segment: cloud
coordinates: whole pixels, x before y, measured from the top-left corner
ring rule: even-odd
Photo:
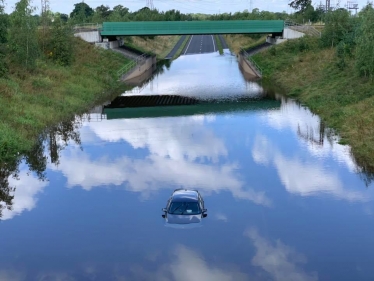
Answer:
[[[89,190],[96,186],[120,185],[127,183],[125,188],[128,190],[141,193],[143,197],[147,197],[151,194],[169,185],[191,188],[197,188],[206,193],[225,191],[230,191],[236,198],[249,200],[257,204],[268,206],[270,205],[270,201],[263,192],[258,192],[248,188],[244,189],[244,183],[238,179],[236,172],[236,166],[232,164],[220,165],[209,165],[190,162],[186,160],[177,160],[156,155],[151,155],[144,159],[132,159],[125,156],[113,160],[109,160],[105,158],[95,160],[91,160],[87,154],[76,149],[69,155],[63,154],[59,167],[52,166],[51,168],[62,172],[67,178],[69,187],[80,186],[85,190]]]
[[[169,260],[161,264],[157,264],[157,269],[153,271],[145,268],[144,265],[130,264],[126,266],[130,269],[126,272],[123,268],[117,270],[115,276],[116,280],[143,280],[166,281],[191,281],[195,280],[214,281],[241,281],[248,280],[247,276],[244,274],[233,265],[229,266],[226,264],[221,266],[216,263],[208,263],[202,255],[195,251],[183,245],[177,245],[167,258]]]
[[[129,119],[121,119],[104,121],[99,123],[87,123],[85,126],[90,128],[100,140],[111,142],[127,141],[134,149],[143,148],[147,148],[151,154],[153,154],[178,160],[186,158],[191,161],[193,161],[199,158],[203,158],[217,162],[219,157],[227,156],[227,150],[223,141],[215,136],[213,132],[204,126],[204,122],[211,122],[215,119],[211,116],[205,117],[199,116],[171,118],[151,118]]]
[[[22,281],[26,280],[26,278],[25,274],[19,271],[11,269],[3,270],[0,269],[0,280],[9,281]]]
[[[261,205],[270,206],[271,202],[263,192],[259,192],[245,186],[238,173],[238,165],[234,163],[220,164],[222,159],[226,158],[228,153],[224,142],[214,134],[212,130],[207,127],[206,123],[215,121],[214,116],[192,116],[190,117],[168,118],[151,118],[108,120],[98,123],[85,123],[84,132],[88,134],[91,140],[97,139],[86,145],[105,142],[119,143],[124,140],[135,149],[147,149],[149,153],[144,159],[132,158],[125,156],[118,156],[113,159],[109,159],[105,156],[98,159],[92,160],[89,155],[73,147],[68,148],[62,152],[61,160],[58,167],[51,166],[50,169],[61,171],[66,177],[69,187],[80,186],[86,190],[89,190],[96,186],[122,185],[126,182],[125,189],[140,193],[144,198],[159,190],[171,185],[178,187],[197,188],[207,194],[212,192],[229,191],[237,198],[248,200]],[[92,134],[88,131],[94,132],[96,137],[92,139]]]
[[[32,175],[28,175],[27,170],[22,170],[19,175],[19,180],[9,177],[9,185],[15,187],[14,197],[13,201],[12,210],[4,209],[2,212],[2,220],[12,219],[14,216],[19,215],[25,210],[31,211],[36,205],[37,199],[35,198],[38,193],[42,192],[44,188],[49,183],[41,181]]]
[[[216,213],[215,215],[215,219],[218,220],[222,220],[220,221],[226,222],[228,221],[228,217],[225,215],[220,213]]]
[[[291,159],[286,157],[264,136],[256,136],[252,152],[252,157],[256,163],[267,165],[274,165],[278,173],[280,179],[288,192],[302,196],[308,196],[324,194],[329,194],[339,199],[350,201],[360,201],[364,202],[370,199],[360,191],[352,191],[344,187],[337,174],[332,173],[321,165],[310,163],[306,163],[296,158]]]
[[[257,252],[250,263],[254,266],[260,267],[271,276],[271,280],[278,281],[318,281],[318,276],[316,272],[308,273],[303,270],[301,265],[308,263],[306,257],[298,253],[290,247],[284,244],[279,239],[274,243],[272,243],[261,236],[255,228],[251,228],[245,232],[245,236],[251,239]]]
[[[277,111],[266,111],[261,117],[263,121],[267,123],[272,127],[280,131],[288,129],[303,140],[302,144],[307,148],[311,155],[320,158],[333,157],[337,162],[345,165],[349,170],[353,172],[357,171],[357,167],[351,155],[350,147],[341,145],[334,141],[329,140],[326,135],[321,136],[320,132],[321,122],[320,118],[308,109],[292,101],[283,100],[281,106],[281,110]],[[321,130],[325,130],[324,126]]]
[[[172,280],[185,281],[195,280],[214,281],[218,280],[223,281],[228,281],[235,280],[234,277],[236,274],[232,272],[223,270],[222,268],[208,265],[203,258],[196,253],[183,246],[178,246],[175,252],[176,261],[168,266],[167,266],[166,270],[170,272],[172,276]]]

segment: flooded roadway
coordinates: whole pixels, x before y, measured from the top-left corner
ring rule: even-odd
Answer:
[[[259,83],[246,81],[240,71],[235,58],[226,51],[226,55],[210,54],[182,56],[161,71],[151,82],[124,94],[177,94],[205,99],[225,99],[223,103],[203,106],[121,110],[87,116],[57,130],[47,138],[42,149],[47,157],[46,168],[47,181],[39,181],[36,173],[29,173],[28,165],[21,163],[17,179],[9,178],[10,184],[16,187],[12,210],[3,210],[0,226],[0,280],[220,280],[372,280],[374,276],[372,263],[374,259],[373,186],[365,181],[351,157],[349,147],[337,144],[334,137],[308,109],[273,93],[268,93]],[[199,229],[173,229],[165,227],[161,214],[172,191],[180,187],[198,189],[204,198],[208,215]],[[247,97],[252,101],[238,102],[237,97]]]

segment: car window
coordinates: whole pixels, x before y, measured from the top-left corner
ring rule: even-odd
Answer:
[[[170,205],[168,212],[169,214],[182,215],[194,215],[199,214],[201,213],[200,208],[198,202],[172,202]]]

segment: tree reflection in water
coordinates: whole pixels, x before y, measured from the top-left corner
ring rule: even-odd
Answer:
[[[79,131],[82,124],[82,118],[75,118],[68,121],[62,122],[55,126],[48,129],[38,137],[35,144],[32,149],[23,155],[19,155],[9,162],[4,163],[0,163],[0,218],[1,220],[3,210],[6,209],[11,210],[13,202],[15,187],[9,185],[9,178],[13,177],[18,180],[19,166],[23,161],[28,167],[29,171],[35,173],[39,180],[43,181],[47,180],[45,173],[48,161],[48,157],[51,163],[58,165],[60,152],[67,146],[71,140],[80,146],[81,142]]]
[[[19,166],[23,161],[28,167],[29,171],[35,173],[40,181],[47,181],[45,173],[48,161],[58,166],[59,162],[60,153],[67,145],[71,140],[80,146],[81,142],[79,131],[82,124],[83,117],[79,116],[67,121],[61,122],[57,125],[48,129],[38,136],[35,144],[31,150],[24,154],[15,156],[13,160],[2,163],[0,161],[0,221],[2,216],[2,210],[7,209],[11,210],[13,202],[15,187],[9,185],[9,179],[11,176],[18,180]],[[172,60],[164,60],[158,62],[153,71],[152,75],[147,79],[141,83],[140,87],[149,83],[158,76],[162,74],[165,70],[170,68]]]

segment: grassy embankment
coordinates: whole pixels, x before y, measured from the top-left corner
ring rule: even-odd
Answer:
[[[52,63],[40,62],[37,68],[31,73],[17,69],[10,65],[10,70],[7,78],[0,79],[0,162],[6,162],[16,155],[21,154],[31,148],[37,136],[47,127],[53,125],[74,115],[85,112],[99,102],[109,99],[113,94],[117,93],[126,86],[118,81],[117,72],[128,60],[121,55],[114,52],[99,49],[78,39],[74,39],[74,46],[75,59],[71,67],[62,67]]]
[[[142,37],[138,36],[133,36],[125,38],[125,45],[128,45],[144,53],[151,53],[156,55],[158,59],[164,59],[176,44],[181,37],[182,36],[156,36],[152,39],[145,36]]]
[[[192,35],[188,35],[183,42],[173,57],[173,60],[177,58],[181,55],[183,50],[190,40],[191,36]]]
[[[315,113],[319,115],[327,126],[335,129],[341,138],[340,143],[350,145],[356,161],[365,171],[374,172],[374,113],[373,109],[374,103],[374,84],[372,79],[357,76],[355,69],[354,59],[348,60],[345,69],[338,68],[335,48],[321,49],[317,38],[305,38],[290,41],[273,47],[254,56],[255,60],[263,70],[264,80],[274,83],[283,89],[287,95],[295,98],[307,106]]]
[[[224,54],[223,53],[223,49],[220,39],[218,35],[215,35],[214,37],[217,49],[218,50],[220,55]]]
[[[239,34],[231,34],[227,35],[223,35],[231,51],[237,54],[242,49],[240,48],[247,49],[253,47],[254,47],[263,43],[266,42],[266,36],[263,36],[259,38],[255,39],[247,35]]]

